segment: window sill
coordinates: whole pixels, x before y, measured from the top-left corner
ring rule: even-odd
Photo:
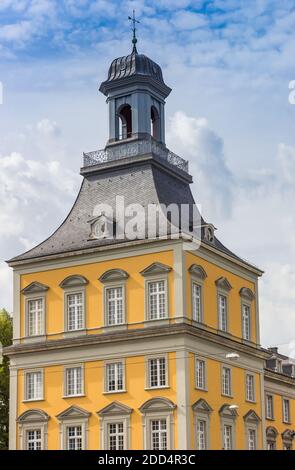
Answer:
[[[164,386],[152,387],[145,387],[144,391],[145,390],[147,391],[154,390],[164,389],[168,389],[171,387],[168,385]]]
[[[275,418],[274,417],[270,417],[266,416],[266,420],[271,421],[275,421]]]
[[[87,334],[87,331],[84,327],[83,329],[77,330],[64,331],[63,334],[64,338],[69,338],[73,337],[82,336]]]
[[[233,398],[235,397],[233,395],[229,395],[227,394],[221,393],[221,396],[228,398],[234,399]]]
[[[29,399],[22,400],[22,403],[26,403],[37,402],[45,401],[44,397],[41,398]]]
[[[205,387],[205,388],[195,386],[195,390],[206,392],[208,392],[208,388]]]
[[[107,391],[103,392],[103,395],[110,395],[114,394],[127,393],[127,390],[123,389],[125,390],[110,391]]]
[[[104,332],[102,333],[106,333],[114,331],[122,331],[127,330],[128,327],[127,323],[123,323],[121,324],[111,325],[107,325],[103,327],[102,331]]]
[[[246,399],[245,401],[248,403],[257,404],[257,401],[256,400],[252,400]]]
[[[75,395],[66,395],[62,396],[63,399],[74,398],[78,398],[87,396],[84,394],[77,394]]]

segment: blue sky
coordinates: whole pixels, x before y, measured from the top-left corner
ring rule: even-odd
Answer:
[[[74,201],[81,179],[78,172],[82,159],[82,152],[104,147],[107,137],[107,109],[104,96],[98,93],[98,85],[106,76],[112,58],[129,53],[131,46],[131,30],[127,19],[134,7],[140,20],[138,31],[138,49],[162,65],[165,81],[173,90],[166,104],[167,144],[171,149],[190,161],[196,199],[202,204],[204,216],[218,227],[218,236],[234,251],[267,271],[260,285],[262,330],[264,345],[284,344],[286,353],[295,350],[295,339],[290,332],[295,321],[295,242],[294,238],[295,216],[292,205],[295,195],[295,106],[288,102],[288,83],[295,78],[294,52],[295,48],[295,6],[293,0],[207,0],[138,0],[132,1],[94,0],[0,0],[0,78],[4,91],[4,101],[0,108],[0,260],[0,305],[11,307],[11,274],[3,261],[41,241],[61,222]]]

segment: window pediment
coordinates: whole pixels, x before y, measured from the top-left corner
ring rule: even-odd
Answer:
[[[122,415],[126,415],[126,414],[130,415],[133,411],[133,409],[129,407],[128,406],[116,401],[114,401],[96,413],[100,416]]]
[[[157,274],[164,274],[169,272],[173,269],[171,267],[166,265],[159,262],[154,262],[146,268],[139,273],[143,276],[145,276]]]
[[[102,274],[99,279],[102,283],[114,281],[119,281],[127,279],[129,276],[129,274],[125,271],[121,269],[111,269]]]
[[[202,280],[206,279],[207,275],[207,274],[203,267],[199,265],[193,264],[192,264],[189,269],[189,272],[196,277]]]
[[[260,418],[254,410],[250,410],[243,416],[244,421],[254,423],[258,423],[262,420]]]
[[[240,289],[239,293],[242,298],[249,301],[253,301],[255,299],[255,295],[251,289],[244,287]]]
[[[146,401],[139,409],[143,414],[145,413],[158,411],[161,412],[165,412],[175,410],[176,406],[172,401],[166,398],[158,397],[157,398],[153,398]]]
[[[278,432],[275,427],[270,426],[266,428],[266,434],[268,438],[271,438],[276,439],[277,435],[278,437]]]
[[[43,293],[47,291],[48,291],[49,287],[46,285],[35,281],[31,283],[21,291],[25,295],[39,293]]]
[[[67,409],[56,416],[59,421],[61,421],[74,418],[74,419],[85,418],[83,419],[88,418],[91,414],[91,412],[89,412],[77,406],[73,405],[68,408]]]
[[[72,275],[67,277],[60,283],[60,287],[64,289],[67,288],[84,286],[88,284],[89,282],[84,276],[78,275]]]
[[[24,412],[17,418],[17,422],[22,423],[20,424],[29,423],[36,423],[47,422],[50,418],[50,417],[47,413],[42,410],[36,409],[31,409],[33,410],[28,410]]]
[[[283,440],[286,441],[292,441],[293,439],[293,433],[290,429],[286,429],[281,435]]]
[[[219,410],[219,415],[225,417],[234,418],[239,415],[238,414],[236,409],[232,409],[229,404],[224,404]]]
[[[209,404],[208,404],[206,400],[202,399],[197,400],[192,406],[193,411],[199,411],[209,413],[211,413],[213,410]]]
[[[230,291],[232,288],[231,284],[229,282],[226,277],[221,277],[215,281],[216,286],[221,289],[226,291]]]

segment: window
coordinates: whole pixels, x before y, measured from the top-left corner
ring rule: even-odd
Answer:
[[[67,295],[67,327],[68,331],[71,331],[83,329],[84,325],[84,305],[83,296],[82,292],[78,293],[72,293]]]
[[[267,440],[267,450],[276,450],[276,445],[275,441],[273,441],[269,440],[268,442]]]
[[[26,433],[26,450],[41,450],[42,448],[42,438],[41,429],[35,429],[31,430],[27,430]]]
[[[167,386],[167,378],[166,363],[166,359],[165,357],[162,357],[158,358],[148,359],[149,379],[149,387],[152,388],[156,388],[163,387]]]
[[[205,420],[198,420],[197,425],[197,446],[198,450],[206,450],[207,447],[206,442],[206,424],[207,424]]]
[[[197,358],[196,361],[195,377],[196,381],[196,388],[204,390],[206,386],[205,379],[205,373],[206,373],[205,369],[206,365],[205,366],[205,361]]]
[[[108,426],[108,450],[124,450],[124,426],[123,422],[115,422],[113,423],[109,423]]]
[[[83,393],[83,380],[82,367],[73,367],[69,368],[66,368],[66,396],[71,396],[82,395]]]
[[[290,421],[290,401],[287,399],[283,399],[283,422],[285,423],[289,423]]]
[[[192,285],[192,293],[193,313],[193,320],[200,323],[202,322],[202,314],[201,291],[202,287],[198,284],[194,283]]]
[[[250,326],[250,306],[243,304],[242,307],[242,331],[243,339],[250,341],[251,337]]]
[[[255,400],[255,387],[254,376],[250,374],[246,374],[246,400],[249,401],[254,402]]]
[[[119,121],[119,140],[124,139],[130,138],[132,135],[132,110],[130,105],[126,104],[118,111]]]
[[[124,372],[123,363],[121,362],[118,362],[114,363],[110,363],[106,364],[106,392],[116,392],[123,391],[124,389]]]
[[[269,419],[274,419],[274,413],[273,400],[273,396],[271,395],[266,395],[266,418]]]
[[[28,322],[27,326],[28,330],[28,336],[35,336],[42,335],[43,333],[43,327],[44,305],[44,301],[43,297],[38,299],[33,299],[28,301]]]
[[[150,427],[151,425],[151,438],[152,450],[166,450],[167,448],[167,420],[165,419],[154,419],[156,420],[151,420]]]
[[[227,298],[225,295],[219,294],[218,299],[219,319],[219,329],[222,331],[226,332],[228,328],[227,321]]]
[[[224,425],[223,430],[224,436],[223,434],[224,442],[224,450],[232,450],[232,426],[230,425]]]
[[[82,426],[70,426],[68,427],[67,428],[67,450],[82,450]]]
[[[223,367],[222,370],[222,394],[227,396],[231,396],[231,369],[227,367]]]
[[[159,281],[152,281],[148,283],[149,308],[149,320],[156,320],[161,319],[166,317],[166,292],[165,283],[164,279]]]
[[[249,429],[248,432],[248,450],[256,450],[256,430],[254,429]]]
[[[111,287],[106,289],[106,322],[108,326],[116,325],[124,323],[124,309],[123,304],[124,306],[123,293],[123,287],[122,286],[118,287]]]
[[[25,373],[25,400],[39,400],[43,399],[43,382],[42,371],[36,371],[32,372],[29,372]]]

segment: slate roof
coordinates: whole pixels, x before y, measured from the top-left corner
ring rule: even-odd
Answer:
[[[56,231],[47,239],[29,251],[9,260],[9,263],[33,260],[37,258],[73,252],[118,244],[118,240],[102,239],[89,239],[90,231],[90,222],[93,218],[95,206],[102,203],[108,204],[114,208],[117,194],[125,198],[125,206],[136,202],[147,208],[148,204],[188,204],[192,207],[195,203],[190,189],[189,180],[182,177],[182,173],[166,163],[159,163],[159,160],[150,155],[139,160],[129,158],[123,159],[118,168],[118,162],[109,162],[109,166],[99,165],[87,169],[77,198],[68,216]],[[245,262],[229,250],[215,237],[214,247],[240,261]],[[130,240],[120,240],[121,243]]]

